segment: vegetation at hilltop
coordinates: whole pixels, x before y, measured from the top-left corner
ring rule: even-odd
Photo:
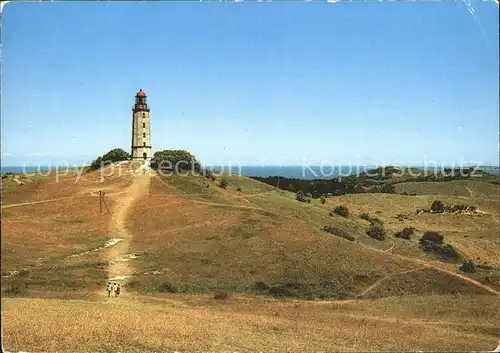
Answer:
[[[162,150],[154,153],[153,158],[151,165],[154,169],[166,170],[183,171],[192,170],[197,172],[201,170],[201,165],[194,155],[187,151],[183,150]]]
[[[91,164],[89,169],[91,170],[95,170],[100,168],[105,165],[121,161],[128,160],[131,158],[131,155],[122,149],[118,148],[114,148],[116,149],[111,150],[102,156],[97,157]]]
[[[180,173],[190,171],[203,174],[206,178],[215,180],[215,178],[210,170],[202,168],[201,164],[194,155],[187,151],[183,150],[162,150],[154,153],[151,163],[151,167],[159,171]]]

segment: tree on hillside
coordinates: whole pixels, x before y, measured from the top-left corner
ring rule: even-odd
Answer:
[[[306,198],[302,190],[299,190],[296,194],[296,200],[302,202],[306,202]]]
[[[344,205],[338,205],[333,209],[332,213],[335,214],[339,215],[343,217],[347,217],[349,216],[349,212],[348,208]]]
[[[201,166],[199,162],[192,154],[187,151],[183,150],[164,150],[155,152],[153,157],[154,159],[156,168],[160,170],[171,170],[177,172],[186,171],[190,170],[195,172],[199,172],[201,170]]]
[[[444,237],[441,233],[433,231],[426,231],[420,240],[421,243],[426,241],[430,241],[430,242],[441,245],[444,243]]]
[[[440,213],[444,212],[444,209],[445,207],[443,202],[439,200],[436,200],[432,203],[431,207],[431,211],[433,212]]]
[[[372,238],[382,241],[385,240],[386,231],[384,228],[380,223],[376,222],[372,222],[366,231],[366,234]]]
[[[127,160],[131,158],[131,155],[122,149],[118,148],[117,148],[107,152],[104,156],[103,154],[102,158],[104,162],[108,162],[108,161],[113,163],[116,162]]]
[[[219,186],[224,189],[226,189],[229,184],[229,182],[227,178],[228,177],[223,176],[220,181],[220,182]]]
[[[112,150],[111,150],[102,156],[97,157],[91,164],[90,167],[91,170],[94,170],[108,164],[126,160],[129,160],[131,157],[129,153],[120,148],[116,148]]]

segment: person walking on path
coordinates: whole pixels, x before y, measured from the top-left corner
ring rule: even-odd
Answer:
[[[111,295],[111,291],[112,293],[113,287],[112,285],[109,281],[106,287],[106,291],[108,292],[108,297],[112,296]]]
[[[120,284],[118,284],[115,289],[115,297],[117,297],[120,295],[121,287],[120,289]]]

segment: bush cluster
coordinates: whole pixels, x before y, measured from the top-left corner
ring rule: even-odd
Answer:
[[[309,203],[311,202],[310,198],[306,197],[306,196],[301,189],[296,194],[296,200],[300,202],[305,202]],[[309,192],[308,194],[310,195]]]
[[[435,200],[432,204],[430,208],[431,212],[437,213],[450,212],[450,213],[455,212],[463,212],[465,211],[474,212],[478,209],[474,206],[472,206],[461,204],[457,204],[452,206],[450,205],[445,205],[443,202],[439,200]]]
[[[220,181],[219,186],[224,189],[226,189],[228,187],[229,183],[228,179],[224,176],[223,176]]]
[[[431,211],[436,213],[440,213],[444,212],[444,204],[443,202],[439,200],[435,200],[432,204],[430,209]]]
[[[470,206],[462,204],[458,204],[453,206],[446,205],[445,207],[445,211],[448,212],[463,212],[465,211],[474,212],[478,209],[474,206]]]
[[[366,233],[368,236],[374,239],[382,241],[385,240],[386,231],[383,226],[383,225],[377,222],[372,222],[368,228],[367,227]]]
[[[354,241],[355,239],[354,237],[343,230],[338,228],[334,226],[325,226],[324,225],[323,230],[329,233],[346,239],[350,241]]]
[[[414,234],[415,228],[413,227],[407,227],[400,231],[395,234],[395,237],[403,239],[410,240],[412,235]]]
[[[91,164],[89,169],[91,170],[95,170],[100,168],[105,165],[121,161],[128,160],[131,158],[131,155],[122,149],[118,148],[111,150],[102,156],[97,157]]]
[[[433,243],[441,245],[444,241],[444,237],[441,233],[433,231],[427,231],[429,232],[425,232],[420,241],[429,241]]]
[[[467,261],[465,261],[459,269],[460,270],[467,273],[474,273],[476,268],[476,266],[472,259]]]
[[[444,244],[444,237],[441,233],[435,232],[425,232],[419,242],[422,250],[426,252],[432,252],[446,260],[455,260],[460,258],[459,254],[453,246],[449,244]]]
[[[371,223],[375,222],[380,224],[382,225],[385,223],[382,220],[376,217],[373,217],[369,215],[369,214],[365,212],[366,213],[362,213],[359,217],[362,219],[369,221]]]
[[[158,168],[164,170],[172,170],[176,172],[187,171],[191,170],[198,172],[201,170],[201,166],[195,157],[190,153],[184,150],[162,150],[154,153],[153,158],[154,164],[153,162],[151,166],[154,168]]]
[[[332,211],[333,214],[335,214],[339,215],[343,217],[347,217],[349,216],[349,212],[348,208],[344,205],[337,205]]]

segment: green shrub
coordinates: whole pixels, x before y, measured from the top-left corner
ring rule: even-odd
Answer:
[[[236,191],[241,192],[242,191],[241,187],[238,187],[236,190]]]
[[[439,200],[435,200],[432,204],[430,210],[431,208],[431,211],[436,213],[440,213],[444,212],[445,209],[444,204],[443,202]]]
[[[362,219],[369,221],[371,220],[371,218],[369,214],[365,212],[363,213],[361,213],[359,217]]]
[[[307,199],[306,198],[302,190],[299,190],[296,194],[296,200],[300,202],[306,202]]]
[[[335,214],[339,215],[343,217],[348,217],[349,213],[349,212],[348,208],[344,205],[339,205],[335,207],[332,212]]]
[[[22,296],[26,294],[28,285],[24,282],[19,280],[15,280],[6,285],[2,284],[2,287],[4,287],[4,294],[14,296]]]
[[[421,249],[426,252],[432,252],[446,260],[455,260],[460,258],[460,255],[452,245],[448,244],[444,245],[444,238],[442,234],[438,232],[425,232],[421,239],[419,241]]]
[[[474,206],[470,206],[462,204],[457,204],[453,206],[446,205],[445,207],[444,207],[447,212],[462,212],[467,211],[474,212],[478,209]]]
[[[128,160],[131,158],[131,155],[122,149],[118,148],[111,150],[102,156],[97,157],[91,164],[89,169],[91,170],[95,170],[100,168],[103,166],[113,163],[121,161]]]
[[[346,239],[350,241],[354,241],[355,239],[354,237],[343,230],[338,228],[334,226],[325,226],[324,225],[323,230],[329,233]]]
[[[460,270],[463,272],[468,273],[474,273],[476,268],[475,264],[472,259],[467,261],[465,261],[459,269]]]
[[[369,221],[371,223],[375,222],[380,224],[382,225],[385,223],[382,220],[376,217],[373,217],[371,216],[367,213],[362,213],[359,217],[362,219]]]
[[[385,240],[386,231],[383,226],[383,225],[377,222],[372,222],[368,228],[367,227],[366,233],[368,236],[374,239],[382,241]]]
[[[326,198],[323,196],[321,196],[320,199],[321,204],[325,204],[326,202]]]
[[[441,233],[432,231],[428,231],[427,233],[426,231],[420,240],[420,242],[427,241],[429,241],[433,243],[441,245],[442,243],[443,245],[444,237]]]
[[[404,239],[409,240],[411,239],[411,237],[414,233],[415,228],[411,227],[407,227],[400,231],[395,234],[395,237]]]
[[[199,172],[201,169],[201,165],[194,155],[184,150],[163,150],[155,152],[153,158],[157,166],[161,170],[174,170],[175,172],[186,171],[192,171]]]
[[[228,179],[226,177],[222,177],[220,181],[219,185],[221,188],[226,189],[228,187],[229,183]]]
[[[426,240],[421,240],[420,245],[421,249],[426,252],[432,252],[439,256],[445,260],[455,260],[460,258],[459,253],[454,249],[452,245],[448,244],[445,245],[441,244],[437,244],[433,242]]]

